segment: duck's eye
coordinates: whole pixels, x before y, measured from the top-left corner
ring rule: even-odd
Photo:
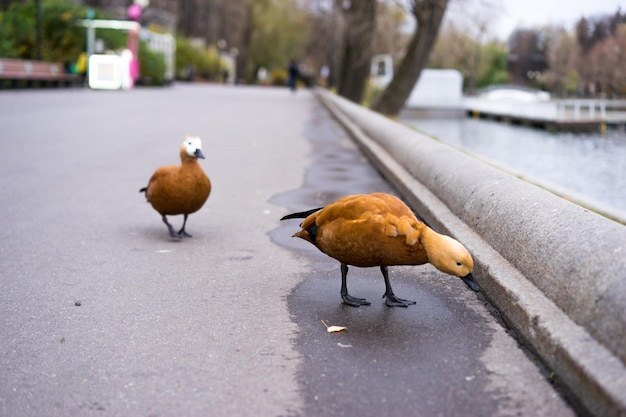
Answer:
[[[457,262],[456,265],[460,267],[461,265],[462,267],[462,263],[461,262]]]

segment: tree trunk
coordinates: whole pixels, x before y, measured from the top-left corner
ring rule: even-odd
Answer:
[[[344,40],[342,49],[341,62],[338,84],[338,94],[354,102],[360,103],[363,97],[369,73],[372,54],[372,42],[376,26],[376,0],[353,0],[345,12],[346,19],[345,23]]]
[[[417,23],[417,28],[407,48],[407,52],[401,62],[393,79],[375,102],[372,109],[383,114],[396,115],[402,110],[427,61],[435,42],[444,13],[447,6],[448,0],[413,0],[412,11]]]
[[[251,0],[242,2],[242,15],[246,22],[246,23],[242,28],[242,33],[236,58],[236,65],[235,84],[239,83],[239,81],[248,82],[250,81],[249,63],[250,47],[254,30],[254,7],[253,0]]]

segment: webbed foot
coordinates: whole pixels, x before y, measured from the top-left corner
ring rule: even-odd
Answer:
[[[360,298],[354,297],[346,293],[347,294],[342,294],[342,299],[344,304],[355,307],[359,307],[363,305],[371,305],[371,303],[364,298]]]
[[[180,239],[179,233],[176,232],[173,227],[167,220],[166,216],[164,214],[162,217],[163,222],[164,222],[168,229],[169,234],[172,238],[176,239]]]
[[[184,219],[183,224],[181,228],[178,233],[178,237],[182,239],[183,238],[191,238],[192,236],[185,231],[186,221],[187,223],[188,214],[184,214]]]
[[[399,298],[392,293],[385,293],[382,297],[386,299],[385,301],[385,305],[389,307],[409,307],[407,306],[412,305],[416,304],[416,301],[403,299]]]

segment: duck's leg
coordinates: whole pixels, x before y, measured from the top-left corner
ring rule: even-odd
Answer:
[[[351,306],[358,307],[362,305],[369,305],[372,304],[364,298],[360,298],[354,297],[348,294],[346,279],[347,277],[348,268],[347,264],[342,263],[341,266],[342,279],[341,294],[342,299],[344,303]]]
[[[398,306],[403,307],[408,307],[408,305],[416,304],[416,301],[400,299],[394,295],[389,279],[388,274],[388,268],[385,266],[381,266],[380,268],[384,278],[386,290],[382,298],[386,298],[385,303],[388,307],[394,307]]]
[[[186,232],[185,231],[185,227],[188,216],[188,214],[184,214],[184,221],[182,227],[178,233],[178,237],[182,238],[187,237],[191,238],[192,236]]]
[[[163,222],[165,223],[168,228],[169,233],[172,238],[179,238],[178,234],[175,231],[173,227],[167,220],[166,215],[163,215],[162,218]]]

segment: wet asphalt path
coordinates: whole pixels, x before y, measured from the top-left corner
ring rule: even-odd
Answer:
[[[352,294],[370,299],[371,307],[352,308],[341,305],[339,265],[302,240],[289,238],[297,230],[298,220],[278,222],[285,213],[319,206],[346,194],[393,190],[363,158],[344,133],[309,92],[259,88],[178,85],[170,89],[142,89],[127,93],[72,90],[0,92],[0,213],[4,226],[0,232],[0,331],[0,416],[82,415],[193,416],[426,416],[573,415],[530,358],[509,336],[482,300],[460,281],[443,275],[429,266],[389,268],[396,295],[418,301],[414,307],[389,309],[383,303],[384,284],[378,269],[350,268],[348,284]],[[157,215],[138,192],[157,166],[176,163],[179,143],[185,133],[199,133],[207,159],[201,162],[215,187],[204,209],[189,218],[187,230],[194,238],[173,242]],[[349,327],[344,333],[328,334],[321,322]],[[182,219],[172,218],[175,228]]]

